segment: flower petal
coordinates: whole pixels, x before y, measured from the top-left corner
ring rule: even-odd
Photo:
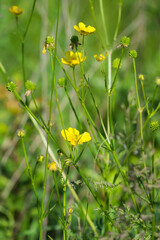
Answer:
[[[78,144],[83,144],[81,143],[87,142],[91,140],[91,137],[89,133],[87,132],[83,132],[85,133],[81,134],[79,139]]]

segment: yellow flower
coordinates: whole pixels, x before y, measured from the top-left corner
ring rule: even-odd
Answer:
[[[44,45],[42,52],[44,55],[46,53],[46,49]]]
[[[100,62],[105,60],[107,56],[107,52],[106,55],[101,54],[99,55],[95,54],[94,57],[97,61],[101,61]]]
[[[75,53],[71,51],[67,51],[65,54],[65,58],[61,58],[61,61],[62,63],[70,66],[73,67],[80,64],[80,62],[82,62],[86,60],[86,57],[82,57],[82,53],[80,52],[75,52]]]
[[[91,137],[89,133],[87,132],[82,133],[84,134],[80,134],[79,131],[74,128],[68,128],[68,130],[63,130],[62,129],[61,134],[65,140],[69,141],[73,146],[77,144],[79,145],[85,142],[87,142],[91,140]]]
[[[58,167],[57,166],[56,162],[51,162],[53,163],[49,163],[48,166],[49,171],[56,171]]]
[[[82,35],[86,36],[90,34],[95,32],[96,29],[95,28],[90,26],[86,27],[86,26],[83,22],[79,22],[81,23],[78,23],[78,27],[77,25],[74,25],[74,29],[76,30]]]
[[[24,9],[17,7],[19,6],[11,6],[13,7],[9,8],[9,10],[12,14],[17,15],[18,15],[22,14],[23,10]]]

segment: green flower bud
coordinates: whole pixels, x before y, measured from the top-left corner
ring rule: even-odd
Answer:
[[[143,81],[144,79],[143,73],[142,75],[141,73],[138,77],[140,81]]]
[[[45,43],[47,44],[51,44],[54,43],[54,39],[53,36],[47,36],[46,39]]]
[[[23,138],[25,135],[25,133],[23,129],[22,129],[18,131],[17,135],[19,138]]]
[[[118,69],[119,63],[120,63],[120,59],[119,58],[115,58],[117,59],[114,59],[113,63],[113,67],[114,69]],[[121,69],[121,64],[120,67]]]
[[[130,50],[129,55],[131,58],[137,58],[137,52],[134,50]]]
[[[64,78],[60,78],[58,81],[59,86],[61,87],[65,87],[66,85],[66,79]]]
[[[154,120],[150,122],[150,128],[153,132],[157,130],[158,130],[159,126],[159,122],[156,120]]]
[[[76,44],[80,41],[79,40],[78,36],[72,36],[70,40],[72,42],[70,43]]]
[[[52,36],[47,36],[46,38],[45,45],[45,49],[51,50],[55,48],[54,39]]]
[[[34,90],[36,86],[32,81],[28,80],[27,80],[25,84],[26,89],[32,91]]]
[[[125,36],[121,39],[121,41],[120,42],[122,46],[127,47],[129,46],[130,42],[130,38]]]
[[[71,40],[70,46],[73,51],[74,47],[77,49],[78,45],[81,45],[81,43],[79,43],[79,39],[78,36],[75,35],[71,37],[70,42]]]
[[[63,154],[61,150],[59,148],[57,151],[58,156],[61,157]]]
[[[15,83],[13,82],[9,82],[11,83],[8,83],[6,87],[9,92],[14,92],[15,91],[17,87]]]

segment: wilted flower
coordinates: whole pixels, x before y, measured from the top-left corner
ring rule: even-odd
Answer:
[[[80,64],[80,62],[82,62],[86,60],[86,57],[82,57],[82,53],[80,52],[75,52],[75,53],[71,51],[67,51],[65,54],[65,58],[61,58],[61,61],[62,63],[70,66],[73,67]]]
[[[105,60],[107,56],[107,52],[105,55],[101,54],[99,55],[95,54],[94,57],[97,61],[101,62]]]
[[[79,22],[81,23],[78,23],[78,27],[77,25],[74,25],[74,29],[76,30],[82,35],[86,36],[90,34],[95,32],[96,29],[95,28],[90,26],[86,27],[86,26],[83,22]]]
[[[63,130],[62,129],[61,134],[65,140],[69,141],[73,146],[77,144],[79,145],[85,142],[87,142],[91,140],[91,137],[89,133],[87,132],[82,133],[84,134],[80,134],[79,131],[74,128],[68,128],[68,130]]]
[[[9,11],[13,14],[17,16],[21,14],[22,14],[23,10],[24,9],[17,7],[19,6],[11,6],[13,7],[9,8]]]

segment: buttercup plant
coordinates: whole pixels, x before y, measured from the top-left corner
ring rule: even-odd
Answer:
[[[17,120],[13,126],[19,141],[13,157],[15,165],[24,156],[24,165],[22,161],[22,179],[17,180],[20,173],[16,170],[10,181],[17,181],[13,189],[7,183],[11,170],[4,169],[7,173],[6,188],[2,194],[3,199],[8,203],[0,211],[11,221],[11,215],[6,210],[15,198],[14,194],[20,191],[20,197],[16,195],[17,201],[14,217],[16,222],[19,217],[21,221],[13,229],[9,239],[15,239],[20,240],[24,238],[43,240],[47,239],[56,240],[85,240],[152,239],[157,239],[160,235],[158,206],[159,192],[159,163],[158,158],[159,150],[159,113],[160,105],[158,97],[160,81],[158,77],[150,80],[154,86],[153,95],[147,89],[147,71],[142,74],[137,74],[143,70],[143,64],[139,65],[140,53],[141,49],[130,49],[130,41],[132,44],[132,32],[129,27],[124,32],[124,37],[119,37],[119,28],[121,24],[121,14],[124,1],[118,0],[117,23],[110,23],[114,32],[110,33],[105,12],[105,7],[110,7],[110,3],[100,0],[95,3],[89,0],[90,9],[87,9],[87,20],[91,25],[86,24],[83,20],[76,25],[76,19],[68,26],[64,24],[64,9],[67,5],[58,0],[54,7],[53,16],[49,19],[49,23],[55,24],[51,32],[47,26],[47,15],[46,8],[38,12],[45,27],[47,37],[42,34],[41,41],[35,36],[36,48],[40,41],[41,63],[37,68],[39,73],[28,76],[33,68],[31,63],[27,69],[28,60],[25,56],[25,48],[32,37],[33,31],[28,31],[35,29],[31,24],[37,0],[33,0],[32,7],[28,17],[21,13],[28,11],[17,6],[10,7],[9,11],[15,16],[18,38],[21,44],[22,74],[23,90],[12,76],[8,77],[7,72],[0,62],[0,72],[5,81],[9,96],[13,95],[21,108],[24,115],[23,121]],[[19,209],[22,205],[21,200],[25,193],[27,201],[22,202],[24,210],[19,214]],[[26,23],[25,27],[21,26],[19,20],[20,15]],[[26,41],[27,34],[31,34],[30,38]],[[67,2],[70,7],[76,4]],[[27,210],[27,214],[24,222],[24,215]],[[72,7],[68,12],[72,15]],[[7,239],[5,231],[3,238]],[[31,185],[33,193],[29,190]],[[17,133],[15,128],[20,129]],[[117,3],[112,3],[115,7]],[[47,35],[48,31],[52,35]],[[9,202],[10,194],[12,198]]]

